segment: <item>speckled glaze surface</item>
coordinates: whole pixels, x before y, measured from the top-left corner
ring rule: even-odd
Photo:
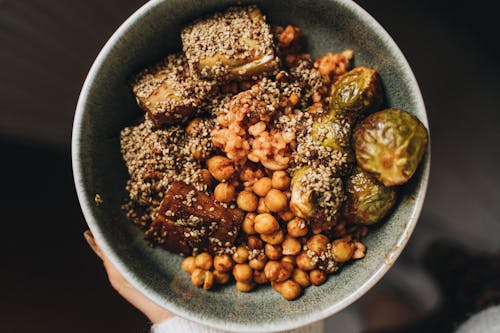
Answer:
[[[372,228],[366,240],[368,251],[364,259],[345,266],[339,274],[332,275],[323,286],[307,288],[303,296],[292,302],[287,301],[269,287],[261,287],[251,293],[239,293],[232,284],[208,292],[192,286],[188,274],[180,270],[181,258],[164,250],[149,248],[143,240],[143,233],[129,221],[119,207],[126,196],[125,185],[128,175],[120,154],[119,139],[120,130],[134,121],[140,113],[127,82],[134,73],[169,53],[181,50],[180,28],[198,16],[226,8],[233,1],[155,0],[148,3],[131,16],[113,35],[95,60],[82,89],[74,120],[72,152],[75,183],[82,209],[91,230],[110,259],[130,282],[156,302],[172,312],[185,318],[221,329],[240,332],[277,331],[295,328],[322,319],[339,311],[358,299],[378,281],[392,265],[403,249],[415,226],[422,206],[427,186],[430,164],[430,148],[416,174],[401,194],[398,206],[385,222]],[[290,23],[300,26],[304,31],[309,49],[313,55],[349,48],[355,50],[355,64],[375,68],[380,74],[385,88],[387,105],[402,108],[414,114],[428,127],[424,104],[416,81],[404,57],[392,39],[374,19],[356,4],[348,0],[310,1],[306,0],[290,1],[252,1],[260,6],[270,22],[283,24]],[[104,201],[99,207],[94,204],[94,197],[98,192]]]

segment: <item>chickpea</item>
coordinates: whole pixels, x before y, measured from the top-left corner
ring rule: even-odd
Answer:
[[[250,292],[254,287],[254,283],[250,283],[239,281],[237,281],[236,284],[236,289],[241,292]]]
[[[311,284],[315,286],[318,286],[324,283],[327,279],[327,275],[323,270],[317,269],[315,269],[311,271],[310,270],[309,275]]]
[[[271,234],[261,234],[260,236],[263,241],[272,245],[276,245],[281,244],[284,240],[285,235],[282,229],[279,229],[279,230]]]
[[[245,211],[250,212],[252,212],[256,210],[258,206],[258,200],[256,196],[252,192],[246,191],[242,191],[238,194],[237,199],[237,203],[238,207]]]
[[[283,249],[283,254],[286,255],[296,255],[301,252],[302,246],[299,240],[295,238],[288,235],[287,235],[282,245]]]
[[[195,261],[195,257],[191,256],[189,256],[184,259],[182,263],[182,268],[187,272],[191,274],[193,273],[194,269],[196,269]]]
[[[235,193],[235,189],[233,185],[226,183],[220,183],[215,187],[214,192],[214,198],[216,201],[223,202],[230,202],[234,199]]]
[[[221,285],[226,284],[230,279],[230,274],[222,272],[216,270],[216,271],[213,272],[214,278],[217,283]]]
[[[264,214],[260,214],[255,217],[254,228],[257,233],[262,234],[271,234],[279,230],[280,226],[277,220],[271,214],[267,213],[262,213]]]
[[[247,264],[236,264],[233,269],[233,275],[236,281],[250,283],[252,280],[253,275],[253,271],[251,267]]]
[[[245,233],[249,235],[255,234],[256,232],[254,228],[254,222],[256,215],[255,213],[247,213],[242,223],[242,228]]]
[[[281,266],[280,262],[276,261],[268,261],[265,266],[264,271],[266,279],[270,281],[274,281],[277,280]]]
[[[308,256],[306,252],[302,252],[296,257],[296,261],[297,267],[305,271],[309,271],[315,269],[317,264],[314,262],[312,258]]]
[[[255,269],[253,278],[255,283],[260,284],[264,284],[270,281],[267,280],[267,279],[263,270],[256,270]]]
[[[228,180],[234,173],[235,169],[231,160],[223,156],[214,156],[206,161],[207,167],[210,172],[215,179],[221,182]]]
[[[283,221],[287,222],[294,218],[295,217],[294,213],[288,210],[288,211],[281,212],[278,214]]]
[[[268,259],[273,260],[277,260],[281,258],[282,256],[282,247],[279,245],[266,244],[264,248],[265,252],[265,256],[266,255]]]
[[[305,236],[308,232],[308,228],[305,220],[304,220],[300,218],[296,217],[294,218],[288,222],[287,226],[287,230],[289,235],[296,238]]]
[[[229,255],[225,254],[221,254],[223,255],[216,255],[214,258],[214,267],[216,271],[223,272],[227,272],[231,270],[233,266],[233,263]]]
[[[233,255],[232,257],[233,261],[239,264],[245,263],[248,259],[249,255],[249,251],[247,247],[242,245],[240,245],[236,250]]]
[[[308,273],[300,269],[297,268],[293,270],[292,275],[292,279],[296,282],[302,287],[305,288],[311,285],[310,276]]]
[[[272,184],[271,178],[267,177],[263,177],[254,183],[252,188],[254,193],[261,197],[265,197],[267,193],[271,190],[271,182]]]
[[[288,256],[283,256],[281,259],[281,263],[286,265],[287,267],[291,267],[293,269],[296,265],[296,261],[295,256],[287,255]]]
[[[191,276],[191,280],[193,285],[197,287],[199,287],[204,284],[205,279],[205,275],[206,271],[202,269],[198,268],[196,268],[193,272]]]
[[[281,283],[277,282],[273,282],[272,285],[273,289],[277,290],[284,298],[290,301],[296,298],[301,294],[302,290],[300,285],[296,282],[292,280],[287,280]]]
[[[212,256],[208,253],[204,252],[199,254],[195,257],[195,263],[196,267],[206,270],[210,270],[212,267],[213,262],[212,261]]]
[[[265,213],[269,213],[270,211],[268,207],[266,206],[264,198],[260,198],[259,201],[257,211],[260,214]]]
[[[306,245],[308,249],[319,255],[321,253],[327,251],[329,240],[325,235],[321,234],[318,234],[313,236],[307,241]]]
[[[353,244],[355,245],[355,249],[352,258],[355,259],[360,259],[365,257],[366,247],[363,243],[357,241]]]
[[[274,212],[278,212],[285,211],[288,207],[288,200],[285,194],[282,192],[276,189],[271,189],[266,195],[264,200],[266,205],[270,211]]]
[[[262,249],[264,245],[261,239],[256,236],[250,235],[252,236],[248,236],[247,243],[248,248],[251,250],[258,250]]]
[[[263,270],[267,261],[266,257],[265,256],[262,258],[254,258],[249,261],[249,265],[252,269],[260,271]]]
[[[203,184],[207,185],[207,187],[211,187],[213,185],[214,179],[208,169],[201,169],[199,172],[200,175],[202,179]]]
[[[186,130],[186,132],[187,134],[193,136],[191,135],[197,134],[195,132],[197,128],[200,124],[202,120],[201,118],[195,118],[187,125]]]
[[[210,271],[206,271],[205,274],[205,276],[203,284],[203,288],[206,290],[208,290],[213,286],[214,282],[214,274]]]
[[[291,180],[287,173],[284,171],[275,171],[272,176],[272,188],[279,190],[285,190],[289,188]]]
[[[352,242],[344,239],[338,239],[334,241],[333,240],[331,250],[332,258],[336,261],[340,263],[345,262],[351,259],[354,253],[355,246]]]

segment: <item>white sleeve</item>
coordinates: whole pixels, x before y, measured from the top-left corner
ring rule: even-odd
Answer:
[[[162,322],[158,324],[153,325],[151,329],[151,333],[174,333],[178,332],[189,333],[228,333],[228,332],[212,328],[193,322],[184,319],[176,316],[172,318],[167,319]],[[296,329],[289,331],[285,331],[282,333],[324,333],[324,321],[320,321],[315,323]]]

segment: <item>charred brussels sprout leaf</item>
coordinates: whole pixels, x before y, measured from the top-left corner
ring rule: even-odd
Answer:
[[[306,186],[305,187],[307,172],[311,167],[305,166],[294,172],[291,182],[291,189],[290,208],[293,213],[297,216],[303,218],[309,218],[313,216],[315,211],[315,205],[312,191]]]
[[[406,112],[398,109],[387,109],[370,115],[358,124],[353,135],[353,143],[358,164],[363,169],[371,173],[386,186],[400,185],[408,181],[416,170],[424,154],[428,141],[428,136],[426,128],[418,119]]]
[[[347,199],[343,208],[343,215],[352,222],[366,225],[375,223],[379,221],[388,213],[395,203],[396,197],[396,188],[386,187],[372,176],[358,167],[353,174],[349,178],[347,182]]]
[[[342,76],[334,84],[332,88],[331,101],[330,105],[332,109],[341,109],[351,121],[352,125],[364,112],[375,111],[382,103],[383,93],[379,78],[375,70],[364,67],[357,67]]]

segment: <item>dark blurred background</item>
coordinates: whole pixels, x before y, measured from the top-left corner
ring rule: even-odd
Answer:
[[[82,233],[86,228],[74,190],[70,157],[71,126],[79,92],[89,68],[101,48],[117,27],[146,1],[128,0],[69,0],[0,0],[0,124],[2,237],[0,243],[0,332],[148,332],[147,320],[118,296],[109,286],[102,267],[83,239]],[[431,259],[460,254],[461,258],[469,258],[460,251],[469,251],[482,260],[476,267],[483,269],[500,247],[500,178],[497,173],[500,162],[499,53],[497,13],[492,1],[364,0],[357,2],[375,17],[388,31],[399,45],[413,69],[427,105],[432,141],[432,166],[430,186],[419,224],[407,248],[393,269],[366,297],[327,322],[330,331],[341,325],[343,332],[384,329],[398,325],[399,332],[416,320],[429,326],[428,330],[445,332],[462,319],[442,308],[447,306],[447,291],[442,291],[443,277],[436,279],[436,264]],[[448,238],[456,247],[435,248],[429,246],[435,239]],[[478,283],[500,278],[486,273]],[[409,301],[407,308],[398,304],[404,298]],[[438,321],[451,322],[444,326],[436,325]],[[463,274],[458,269],[456,278]]]

